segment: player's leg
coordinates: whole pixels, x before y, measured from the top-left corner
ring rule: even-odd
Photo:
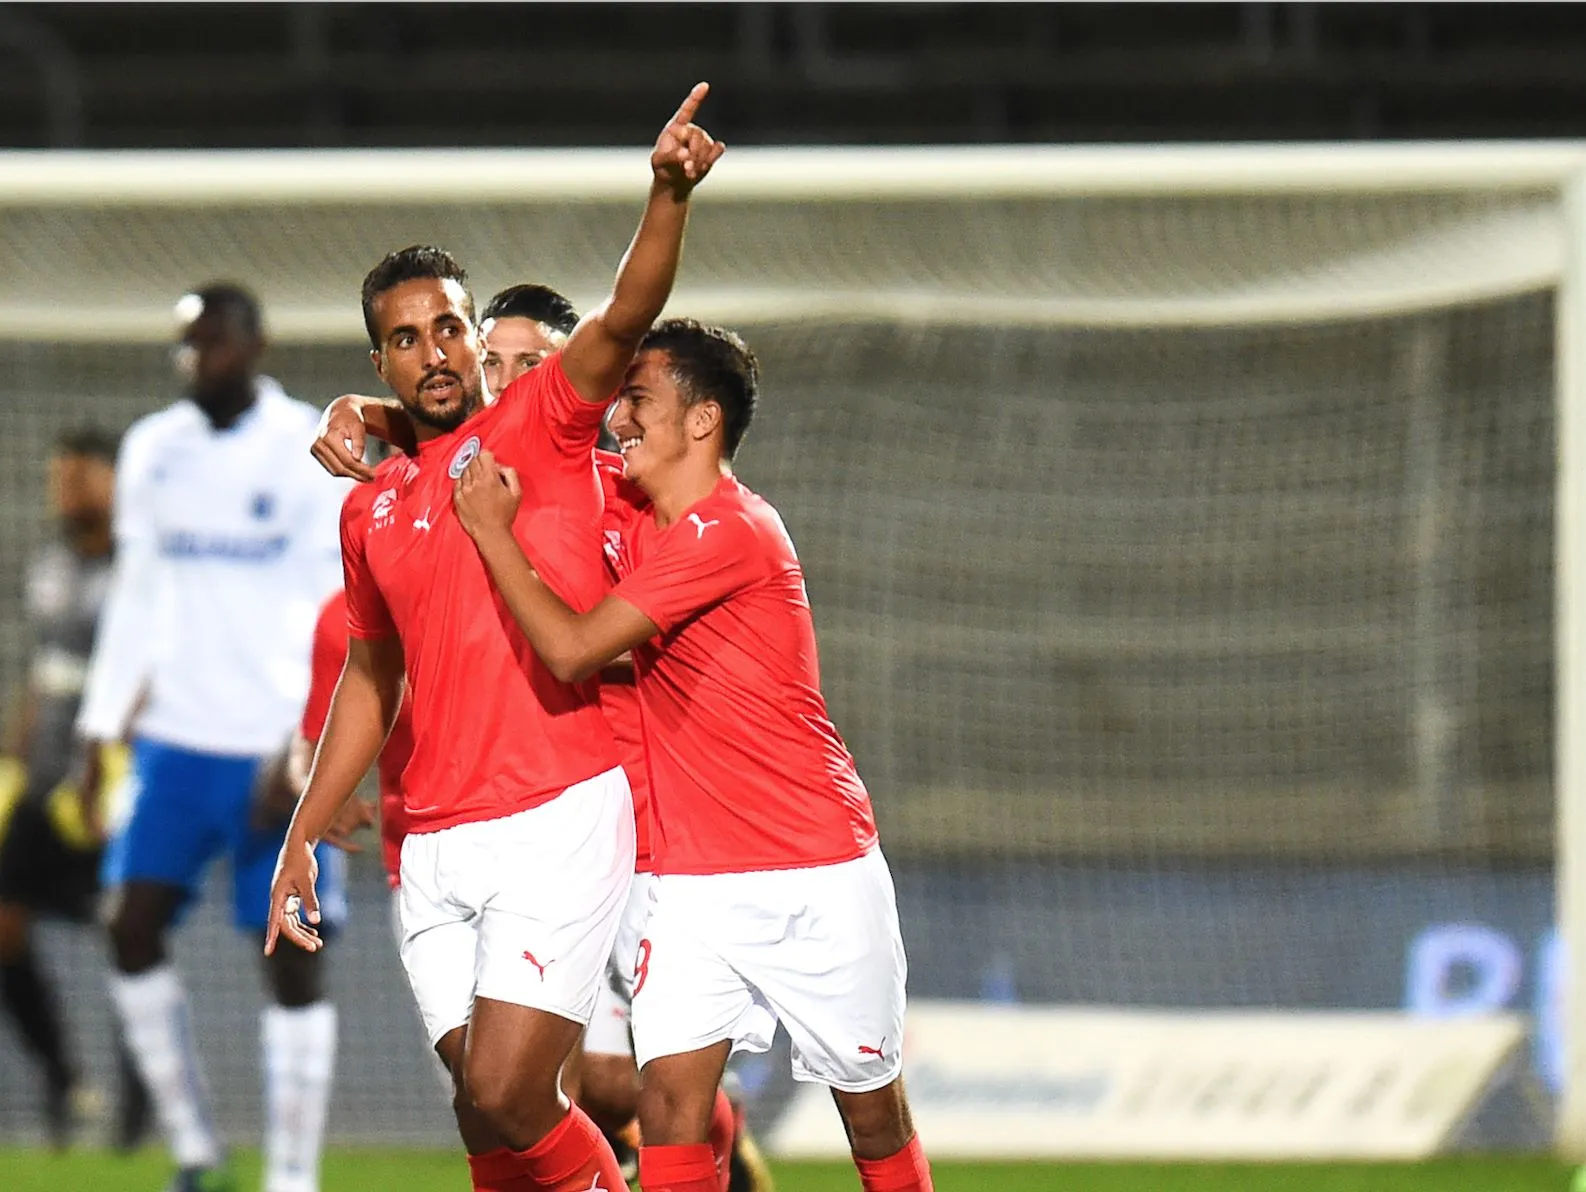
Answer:
[[[633,875],[633,813],[625,776],[617,769],[570,788],[552,802],[487,825],[468,825],[489,832],[492,895],[480,916],[476,989],[463,1067],[463,1090],[506,1146],[471,1160],[476,1187],[515,1192],[537,1189],[585,1192],[593,1187],[622,1188],[622,1174],[612,1149],[582,1108],[567,1103],[558,1086],[561,1069],[593,1011],[599,985],[604,977]]]
[[[208,860],[225,844],[209,795],[214,786],[206,757],[148,742],[138,742],[134,756],[138,793],[126,825],[105,850],[104,883],[113,890],[108,927],[114,971],[110,985],[123,1032],[174,1156],[188,1183],[224,1163],[224,1150],[209,1111],[209,1096],[195,1050],[186,991],[167,955],[166,935],[199,883]]]
[[[65,860],[42,807],[27,801],[15,809],[0,846],[0,1002],[17,1027],[25,1047],[39,1063],[44,1077],[46,1126],[53,1146],[67,1145],[73,1125],[72,1097],[78,1071],[68,1049],[59,996],[43,967],[33,946],[31,926],[36,907],[63,875],[55,872]]]
[[[326,997],[325,955],[286,946],[263,961],[272,1002],[261,1011],[260,1038],[265,1105],[264,1192],[316,1192],[338,1041],[338,1008]],[[251,939],[262,940],[268,914],[270,882],[284,836],[284,824],[265,829],[253,828],[248,817],[255,768],[239,767],[236,790],[239,836],[233,843],[233,913],[235,925]],[[346,916],[345,865],[341,852],[323,845],[318,852],[320,867],[318,886],[323,932],[331,939]]]
[[[735,931],[757,938],[766,934],[759,923],[744,924],[731,900],[714,879],[663,877],[654,880],[649,921],[637,952],[633,1007],[634,1045],[643,1075],[639,1109],[642,1140],[639,1175],[645,1192],[719,1192],[730,1180],[730,1149],[721,1133],[731,1127],[731,1108],[719,1086],[730,1052],[736,1048],[762,1052],[770,1047],[776,1024],[774,1016],[729,960]]]
[[[901,1076],[907,963],[897,917],[893,883],[879,849],[855,861],[806,871],[744,875],[750,894],[786,924],[786,939],[771,947],[743,947],[733,953],[791,1035],[795,1079],[831,1086],[848,1135],[852,1154],[866,1192],[931,1192],[930,1169],[913,1125]]]

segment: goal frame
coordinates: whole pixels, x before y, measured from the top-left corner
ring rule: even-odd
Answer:
[[[734,148],[698,196],[702,216],[712,203],[735,200],[796,204],[836,200],[985,199],[1102,196],[1380,195],[1475,191],[1547,194],[1556,198],[1563,228],[1562,249],[1551,284],[1555,290],[1556,498],[1554,547],[1555,677],[1554,739],[1556,920],[1566,947],[1564,1002],[1565,1078],[1555,1122],[1555,1152],[1570,1161],[1586,1162],[1586,142],[1415,143],[1057,147],[1053,146]],[[643,150],[400,151],[0,152],[0,210],[20,206],[213,205],[437,202],[463,204],[519,200],[559,204],[640,200],[647,166]],[[112,339],[150,343],[168,336],[169,320],[140,318],[110,329]],[[945,309],[892,297],[877,316],[924,322],[945,318]],[[720,309],[698,311],[753,322],[780,313],[724,294]],[[21,329],[0,324],[0,340],[50,332],[49,318]],[[60,338],[81,330],[80,313],[60,312]],[[302,329],[276,327],[280,339],[303,339]]]

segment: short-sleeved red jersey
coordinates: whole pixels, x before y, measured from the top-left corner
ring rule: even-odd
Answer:
[[[649,802],[650,783],[642,729],[642,716],[635,682],[601,677],[601,703],[632,793],[636,831],[636,872],[650,872],[653,862]],[[604,546],[608,575],[614,584],[620,577],[623,535],[649,504],[643,492],[625,477],[625,465],[620,454],[597,449],[595,459],[604,490]]]
[[[652,785],[651,813],[656,873],[694,874],[772,870],[841,863],[865,855],[878,842],[871,804],[852,757],[829,717],[820,686],[815,634],[800,565],[780,518],[769,504],[728,475],[703,499],[663,530],[648,511],[635,519],[623,539],[622,579],[613,591],[656,623],[663,635],[634,650]]]
[[[344,593],[338,590],[322,608],[315,626],[311,655],[311,686],[299,729],[306,740],[316,744],[322,734],[332,699],[347,657],[347,605]],[[412,749],[410,704],[405,699],[377,762],[382,865],[393,889],[399,882],[401,844],[407,832],[407,818],[401,794],[401,777]]]
[[[413,722],[413,752],[401,784],[412,833],[502,817],[547,802],[568,788],[617,766],[614,743],[599,705],[599,681],[568,684],[557,680],[536,656],[495,587],[453,508],[453,484],[471,459],[485,448],[519,473],[524,496],[512,530],[537,572],[560,597],[577,610],[592,609],[608,589],[601,549],[602,488],[591,457],[604,408],[580,399],[555,356],[510,385],[498,400],[456,429],[420,445],[417,458],[397,457],[382,463],[373,482],[360,486],[343,507],[342,544],[350,635],[368,638],[397,635],[403,648]]]

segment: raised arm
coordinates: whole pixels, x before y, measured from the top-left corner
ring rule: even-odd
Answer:
[[[376,639],[350,638],[347,658],[304,791],[291,820],[278,862],[271,893],[271,907],[265,951],[270,955],[280,934],[306,950],[317,951],[322,942],[311,926],[305,926],[288,906],[288,899],[298,899],[311,925],[319,922],[313,850],[376,759],[400,708],[404,684],[404,665],[400,642],[395,636]]]
[[[514,469],[501,469],[487,450],[478,457],[455,483],[454,499],[461,522],[472,537],[495,585],[536,653],[553,675],[565,682],[578,682],[594,674],[658,632],[658,627],[628,602],[608,597],[587,614],[576,613],[541,580],[512,535],[511,523],[522,494]]]
[[[611,295],[579,322],[562,353],[563,369],[582,399],[601,404],[611,399],[644,336],[667,303],[678,270],[692,189],[705,177],[727,147],[691,121],[709,90],[708,83],[697,84],[659,135],[651,159],[653,178],[647,203],[638,229],[620,264]]]

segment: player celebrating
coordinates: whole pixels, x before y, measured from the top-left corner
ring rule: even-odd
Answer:
[[[648,910],[648,884],[652,869],[648,806],[649,779],[631,663],[602,669],[599,699],[632,791],[636,828],[636,873],[623,914],[606,980],[602,983],[585,1037],[562,1073],[563,1088],[600,1127],[619,1155],[630,1154],[625,1138],[636,1117],[640,1083],[630,1028],[634,960]],[[480,319],[485,338],[484,375],[490,392],[500,392],[555,351],[579,321],[566,298],[546,286],[520,283],[493,296]],[[770,1175],[738,1113],[725,1096],[719,1096],[713,1110],[709,1141],[735,1192],[764,1192],[772,1186]],[[606,558],[609,577],[615,582],[613,539],[632,509],[648,500],[624,475],[623,457],[614,451],[597,450],[595,457],[605,495]],[[325,436],[320,445],[330,459],[338,459],[337,446],[361,460],[365,427],[358,413],[377,399],[340,398],[327,413]],[[382,406],[377,428],[402,443],[412,443],[414,428],[403,412]],[[316,686],[327,705],[346,650],[322,667],[316,645]],[[382,830],[388,856],[391,838]],[[402,721],[390,739],[396,742]]]
[[[100,843],[81,831],[75,794],[63,786],[74,758],[74,727],[94,636],[112,565],[111,507],[117,439],[93,428],[80,428],[58,437],[48,465],[50,503],[64,533],[31,561],[24,590],[33,648],[22,711],[10,726],[19,779],[18,797],[0,841],[0,999],[44,1071],[47,1132],[55,1146],[67,1145],[74,1123],[73,1099],[79,1071],[67,1048],[59,999],[41,968],[31,942],[31,921],[37,913],[92,925],[99,896]],[[132,1146],[143,1132],[148,1098],[134,1069],[123,1054],[118,1144]]]
[[[229,1183],[187,1022],[186,994],[167,956],[166,937],[217,852],[230,854],[234,920],[241,929],[262,934],[266,923],[269,882],[285,823],[262,824],[254,803],[256,778],[295,722],[307,690],[309,641],[315,612],[337,581],[337,511],[345,488],[309,465],[300,452],[319,415],[256,371],[264,344],[259,307],[247,290],[225,284],[208,286],[180,300],[180,362],[189,376],[189,398],[134,424],[120,450],[115,500],[116,568],[77,724],[89,742],[116,741],[132,730],[138,794],[129,819],[107,849],[105,877],[118,890],[109,928],[114,965],[113,1000],[180,1170],[174,1188],[199,1190]],[[262,1033],[267,1115],[265,1192],[314,1192],[336,1037],[336,1009],[323,997],[321,968],[313,956],[280,956],[266,966],[274,1003],[263,1012]],[[83,784],[87,815],[98,817],[99,777],[90,765]]]
[[[272,931],[312,951],[321,941],[297,916],[298,900],[317,923],[312,845],[378,752],[407,683],[412,692],[413,753],[402,780],[409,825],[401,862],[403,961],[432,1041],[457,1081],[456,1112],[476,1190],[585,1192],[622,1187],[616,1159],[592,1122],[559,1095],[557,1073],[589,1015],[633,869],[633,805],[591,682],[564,684],[545,670],[495,599],[476,551],[451,510],[451,484],[477,453],[487,447],[524,466],[530,492],[516,530],[550,582],[583,608],[597,603],[604,585],[599,539],[601,496],[591,457],[602,414],[675,278],[691,192],[723,150],[690,121],[707,89],[698,86],[656,141],[650,200],[609,299],[579,323],[562,350],[513,384],[484,410],[480,347],[464,272],[437,249],[413,248],[389,255],[364,279],[363,306],[375,367],[415,424],[417,459],[394,458],[346,502],[342,533],[351,641],[315,765],[279,861],[272,897]]]
[[[650,499],[619,535],[621,583],[595,609],[581,613],[567,606],[540,577],[508,532],[520,502],[520,477],[484,453],[464,470],[454,490],[457,510],[514,617],[552,673],[575,682],[630,649],[635,658],[651,774],[657,876],[651,886],[651,914],[636,962],[635,1045],[643,1069],[641,1182],[646,1192],[716,1192],[720,1180],[706,1137],[714,1092],[731,1049],[766,1050],[779,1020],[794,1039],[794,1076],[832,1086],[864,1186],[874,1192],[931,1188],[928,1165],[912,1125],[900,1077],[906,967],[890,874],[879,850],[869,798],[820,696],[813,627],[797,556],[774,509],[734,479],[729,463],[754,413],[758,368],[752,354],[732,333],[672,319],[652,331],[628,375],[611,420],[631,479]]]

